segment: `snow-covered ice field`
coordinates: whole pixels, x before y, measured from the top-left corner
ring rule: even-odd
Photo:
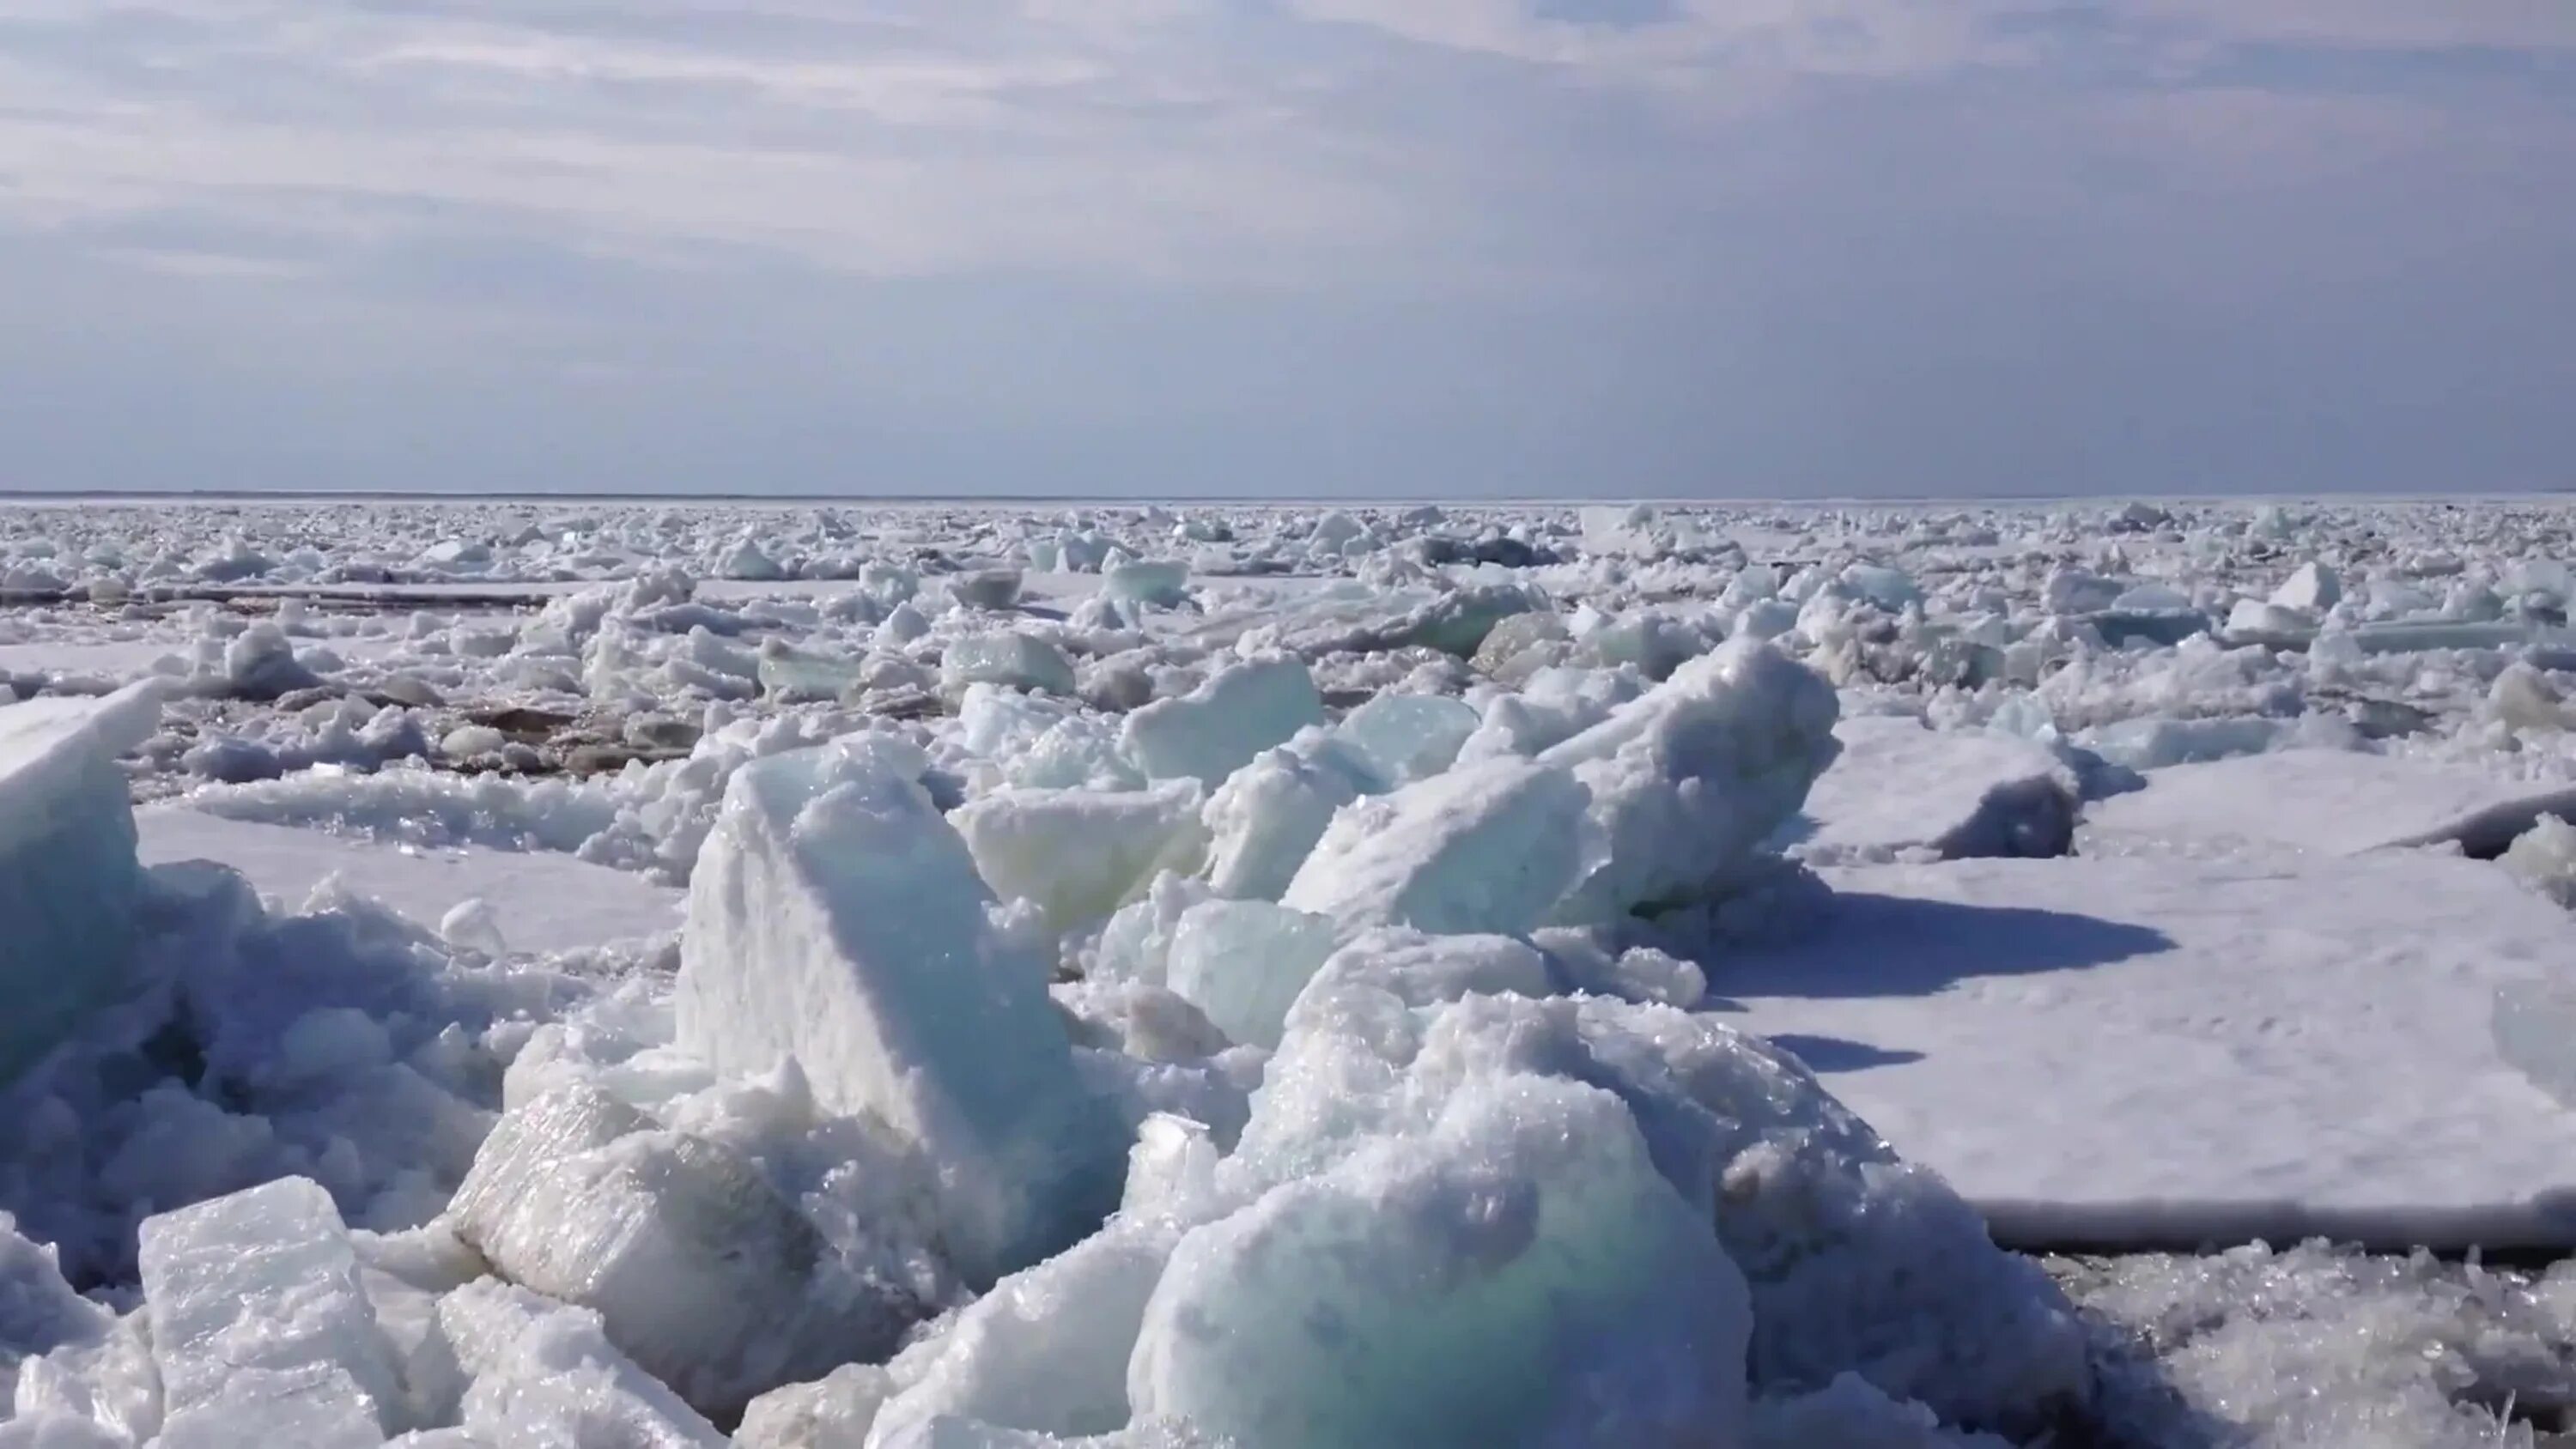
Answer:
[[[2318,1446],[2539,1445],[2576,1431],[2576,1126],[2576,505],[2541,500],[1737,507],[811,505],[381,501],[24,505],[0,522],[0,1449],[112,1446],[1207,1446]]]

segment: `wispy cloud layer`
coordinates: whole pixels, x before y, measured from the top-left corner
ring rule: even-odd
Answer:
[[[2503,484],[2575,438],[2535,398],[2569,377],[2576,304],[2545,283],[2576,234],[2576,9],[2556,0],[951,0],[0,0],[0,299],[30,308],[0,377],[154,394],[218,385],[271,423],[351,370],[422,376],[400,399],[335,402],[351,470],[477,470],[586,484],[643,431],[645,462],[741,449],[784,486],[815,483],[815,456],[883,443],[919,486],[968,488],[1014,468],[1183,488],[1231,436],[1260,459],[1239,486],[1435,481],[1616,492],[1715,488],[2141,486],[2153,477],[2313,487],[2445,458]],[[75,407],[29,419],[46,482],[181,481],[170,449],[84,442]],[[399,409],[489,425],[436,429],[424,455],[369,452],[369,426]],[[708,412],[704,434],[636,419],[602,378]],[[538,457],[493,393],[557,399]],[[814,381],[817,361],[878,390],[856,408]],[[2368,365],[2340,348],[2377,330],[2411,351]],[[2079,392],[2088,356],[2130,405]],[[340,364],[302,378],[281,340]]]

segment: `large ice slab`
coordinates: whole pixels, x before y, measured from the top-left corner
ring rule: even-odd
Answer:
[[[175,1427],[193,1410],[227,1423],[262,1412],[261,1404],[312,1419],[327,1442],[347,1422],[349,1395],[355,1393],[380,1432],[403,1399],[394,1353],[362,1288],[350,1238],[326,1191],[308,1179],[290,1178],[143,1221],[138,1260],[169,1423]],[[250,1374],[271,1375],[245,1384]]]
[[[1155,702],[1129,714],[1122,728],[1121,747],[1150,779],[1195,778],[1213,788],[1261,752],[1285,742],[1303,728],[1324,722],[1323,703],[1305,663],[1276,655],[1227,666],[1187,695]]]
[[[1612,920],[1637,910],[1722,897],[1763,859],[1763,844],[1803,803],[1813,782],[1835,758],[1838,699],[1821,677],[1761,642],[1736,640],[1685,664],[1656,689],[1622,706],[1606,720],[1539,754],[1540,764],[1570,771],[1592,794],[1591,812],[1606,852],[1557,910],[1561,922],[1577,925]]]
[[[1586,791],[1567,770],[1513,759],[1498,759],[1456,768],[1389,795],[1358,800],[1337,813],[1281,898],[1289,908],[1330,918],[1348,930],[1398,924],[1438,933],[1523,933],[1535,927],[1591,863]]]
[[[1053,643],[1028,633],[1007,631],[959,640],[949,646],[943,658],[940,677],[943,688],[958,692],[975,683],[994,684],[1042,693],[1069,695],[1076,690],[1076,678],[1072,665]]]
[[[1803,807],[1776,838],[1793,854],[1814,862],[1883,860],[1903,852],[1929,851],[1946,858],[1981,857],[2045,858],[2065,854],[2072,841],[2079,798],[2076,777],[2053,753],[2027,740],[1981,731],[1934,731],[1910,716],[1862,716],[1842,720],[1833,730],[1842,752],[1810,789]]]
[[[1746,949],[1712,971],[1712,989],[1745,1005],[1744,1023],[1798,1053],[1907,1156],[1940,1170],[2015,1243],[2126,1245],[2330,1236],[2394,1248],[2576,1244],[2576,1120],[2506,1064],[2490,1033],[2497,988],[2564,972],[2575,937],[2564,913],[2490,865],[2426,853],[2388,852],[2328,860],[2290,855],[1981,861],[1826,870],[1838,896],[1811,939]]]
[[[503,1115],[448,1210],[455,1232],[512,1282],[598,1313],[610,1340],[702,1412],[727,1420],[758,1394],[856,1358],[883,1356],[922,1312],[909,1296],[844,1272],[817,1231],[739,1153],[705,1138],[658,1129],[644,1114],[578,1084],[559,1088]]]
[[[998,932],[986,914],[993,901],[964,842],[914,780],[858,742],[761,760],[737,773],[695,873],[675,1000],[678,1041],[725,1075],[756,1075],[795,1059],[825,1109],[875,1115],[920,1147],[940,1173],[948,1251],[962,1274],[987,1280],[1068,1246],[1114,1208],[1126,1140],[1107,1108],[1078,1078],[1065,1028],[1046,992],[1048,962]]]
[[[1175,781],[1144,791],[1019,788],[999,789],[952,812],[948,819],[963,838],[984,881],[1004,898],[1032,901],[1057,932],[1104,918],[1143,890],[1159,871],[1167,869],[1186,874],[1197,869],[1205,857],[1208,834],[1200,819],[1205,794],[1194,781]]]
[[[237,870],[262,894],[300,905],[326,877],[336,876],[353,893],[376,901],[433,930],[458,906],[478,900],[488,906],[500,940],[512,952],[545,952],[638,937],[678,928],[686,894],[628,871],[590,863],[565,853],[505,851],[473,846],[425,850],[330,834],[320,830],[229,819],[183,806],[156,806],[136,812],[140,858],[149,866],[189,860],[214,860]]]
[[[0,1085],[10,1081],[48,1052],[87,1015],[124,994],[132,967],[140,879],[127,783],[116,759],[149,737],[161,717],[158,686],[146,681],[102,699],[42,698],[0,708],[0,924],[0,1001]]]
[[[2543,815],[2576,815],[2576,781],[2520,780],[2467,767],[2367,753],[2316,749],[2293,749],[2154,770],[2147,788],[2099,802],[2086,813],[2083,835],[2115,848],[2125,842],[2210,845],[2261,844],[2339,855],[2390,847],[2458,842],[2476,856],[2498,855]]]

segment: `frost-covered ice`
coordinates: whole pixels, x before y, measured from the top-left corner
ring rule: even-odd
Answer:
[[[1924,1449],[2515,1445],[2575,1426],[2576,1299],[2548,1276],[2288,1247],[2297,1234],[2566,1251],[2576,1137],[2576,833],[2576,509],[2555,502],[1693,507],[857,507],[595,501],[0,509],[0,969],[15,1002],[0,1046],[0,1446],[224,1445],[946,1447],[1580,1443]],[[1991,1233],[2054,1249],[2282,1239],[2273,1249],[2048,1265],[1996,1249]]]

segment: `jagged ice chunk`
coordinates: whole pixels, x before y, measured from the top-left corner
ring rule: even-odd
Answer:
[[[1048,963],[997,931],[986,914],[993,901],[964,842],[917,783],[861,741],[760,760],[737,773],[695,872],[675,1002],[678,1043],[726,1075],[759,1075],[792,1058],[801,1065],[818,1103],[831,1112],[875,1115],[922,1150],[938,1170],[948,1249],[961,1274],[986,1281],[1070,1245],[1114,1207],[1125,1134],[1076,1074],[1066,1029],[1046,993]]]

